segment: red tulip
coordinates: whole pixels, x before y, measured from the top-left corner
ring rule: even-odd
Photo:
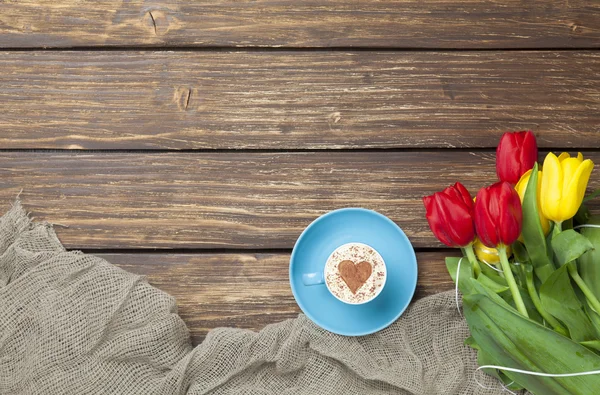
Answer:
[[[499,244],[509,245],[516,241],[521,232],[522,224],[522,209],[519,196],[515,189],[507,182],[501,181],[490,186],[483,188],[478,192],[475,203],[474,214],[475,224],[478,238],[486,247],[496,248]]]
[[[500,180],[516,185],[522,175],[533,167],[537,159],[538,153],[536,140],[534,134],[530,131],[521,131],[519,132],[510,132],[504,133],[497,148],[496,167],[497,175]]]
[[[443,243],[452,247],[463,247],[470,244],[475,239],[475,229],[473,219],[473,201],[467,189],[461,184],[457,182],[454,186],[450,186],[441,192],[437,192],[433,195],[424,197],[423,200],[426,210],[426,217],[430,227],[435,236]]]

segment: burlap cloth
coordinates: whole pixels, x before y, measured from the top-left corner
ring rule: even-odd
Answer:
[[[148,284],[143,277],[123,271],[98,257],[64,250],[50,225],[31,222],[18,201],[0,220],[0,394],[350,394],[496,394],[502,391],[499,382],[476,370],[476,354],[462,343],[469,333],[465,322],[458,314],[453,293],[443,293],[423,299],[413,304],[397,322],[377,334],[354,338],[335,335],[319,328],[304,316],[268,326],[258,333],[246,330],[223,328],[213,329],[196,349],[191,346],[188,330],[178,314],[174,298]],[[476,385],[475,376],[481,384],[491,388],[487,390]]]

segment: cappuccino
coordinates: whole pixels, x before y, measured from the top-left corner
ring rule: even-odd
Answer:
[[[373,299],[379,294],[385,283],[387,273],[385,264],[383,259],[377,251],[368,245],[360,243],[348,243],[337,248],[329,257],[326,263],[324,272],[325,282],[330,292],[337,298],[345,303],[354,304],[360,304],[365,303]]]

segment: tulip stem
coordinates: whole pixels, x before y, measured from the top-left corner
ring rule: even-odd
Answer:
[[[562,221],[560,222],[555,222],[555,225],[553,231],[553,238],[557,235],[562,232]]]
[[[555,331],[563,335],[568,337],[569,335],[568,331],[558,322],[558,320],[548,313],[546,311],[542,306],[541,301],[535,287],[533,277],[533,270],[525,270],[527,289],[535,307],[542,317],[553,327]]]
[[[579,287],[586,297],[589,303],[594,310],[600,315],[600,303],[594,294],[589,288],[585,282],[580,276],[577,269],[576,262],[572,261],[567,264],[569,273],[575,282]]]
[[[472,243],[463,248],[463,250],[466,254],[468,259],[472,266],[474,270],[475,278],[477,278],[481,272],[481,268],[479,264],[478,260],[474,252]]]
[[[529,317],[526,308],[519,290],[509,264],[505,245],[501,244],[497,247],[499,254],[500,260],[503,271],[514,301],[518,311],[523,315],[528,318]]]

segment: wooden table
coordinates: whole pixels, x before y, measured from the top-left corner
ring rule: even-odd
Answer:
[[[146,275],[154,286],[173,294],[197,344],[212,327],[225,326],[255,329],[299,314],[288,284],[288,258],[297,236],[313,219],[332,209],[355,206],[374,209],[390,217],[404,229],[417,251],[419,270],[418,298],[453,287],[442,258],[457,252],[446,249],[430,234],[420,198],[459,180],[473,192],[495,180],[495,147],[503,131],[533,129],[542,150],[579,150],[600,164],[600,3],[588,0],[548,1],[415,0],[205,1],[164,0],[144,1],[5,1],[0,3],[0,195],[4,211],[22,188],[22,201],[36,219],[69,226],[56,228],[65,247],[97,254],[127,270]],[[600,186],[596,175],[589,188]]]

